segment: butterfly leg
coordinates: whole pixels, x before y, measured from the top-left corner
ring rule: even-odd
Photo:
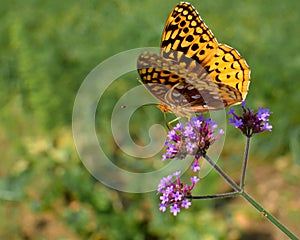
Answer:
[[[177,121],[183,117],[180,116],[178,117],[177,117],[174,119],[168,122],[167,121],[167,126],[170,131],[173,127],[171,124]]]

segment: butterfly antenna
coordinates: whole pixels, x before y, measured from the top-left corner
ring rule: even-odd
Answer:
[[[148,104],[144,104],[138,107],[152,106],[157,106],[157,103],[146,103]],[[121,105],[120,108],[124,109],[128,107],[133,107],[135,106]]]

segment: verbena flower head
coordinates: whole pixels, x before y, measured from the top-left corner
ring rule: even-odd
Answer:
[[[229,123],[240,129],[246,137],[251,137],[253,134],[262,132],[267,131],[271,131],[272,127],[269,122],[269,117],[271,113],[269,109],[261,108],[259,108],[257,112],[255,112],[249,108],[245,108],[246,102],[242,102],[243,115],[239,116],[235,113],[233,109],[232,109],[227,113],[233,115],[231,116],[233,117],[229,118]]]
[[[200,169],[198,162],[199,158],[205,155],[209,147],[219,138],[220,134],[224,134],[223,130],[219,130],[217,134],[215,134],[215,129],[217,128],[217,124],[210,119],[207,119],[200,115],[201,116],[194,117],[189,121],[184,124],[177,124],[173,129],[169,131],[165,145],[166,145],[166,151],[163,155],[162,160],[178,158],[179,159],[184,159],[188,155],[195,156],[195,161],[192,167],[194,173]]]
[[[163,212],[165,212],[169,207],[170,212],[175,216],[180,212],[181,208],[183,208],[187,209],[191,206],[191,202],[190,201],[187,197],[191,196],[191,191],[199,180],[200,179],[195,176],[190,179],[191,183],[191,185],[185,185],[181,182],[180,177],[180,172],[178,171],[166,177],[161,180],[158,186],[158,194],[161,194],[160,199],[159,210]]]

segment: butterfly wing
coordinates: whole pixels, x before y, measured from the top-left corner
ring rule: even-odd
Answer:
[[[210,76],[204,68],[200,70],[201,66],[197,68],[197,72],[194,72],[179,65],[173,60],[164,58],[153,53],[145,52],[138,57],[138,71],[145,86],[153,95],[164,103],[164,106],[169,106],[169,110],[180,115],[189,115],[196,112],[204,112],[210,110],[222,109],[228,105],[228,103],[232,104],[232,101],[241,101],[242,97],[239,91],[232,87],[229,87],[221,83],[216,83],[212,81]],[[196,65],[196,63],[191,63],[192,65]]]
[[[250,70],[244,58],[242,58],[238,52],[234,49],[224,44],[220,44],[217,51],[214,56],[206,65],[206,69],[214,81],[217,82],[222,83],[235,88],[242,93],[242,100],[245,100],[248,90],[250,82]]]
[[[196,74],[187,70],[186,68],[182,67],[172,60],[164,58],[160,56],[153,53],[147,52],[143,52],[139,57],[137,63],[139,75],[141,76],[141,80],[146,87],[154,96],[167,105],[185,105],[188,103],[196,104],[195,100],[197,99],[198,104],[200,100],[202,105],[205,101],[198,99],[199,95],[198,91],[194,88],[192,84],[187,82],[186,79],[194,79],[198,76]]]
[[[184,54],[189,58],[191,58],[195,60],[202,65],[203,65],[213,57],[218,47],[218,43],[213,34],[205,24],[200,17],[198,13],[194,7],[188,3],[182,2],[175,7],[170,14],[166,22],[161,41],[162,55],[165,57],[170,57],[167,53],[171,50],[182,52]]]
[[[161,54],[163,57],[173,59],[181,65],[190,69],[194,68],[182,61],[182,54],[189,58],[194,59],[206,69],[214,82],[230,86],[241,92],[242,100],[245,100],[250,82],[250,70],[244,58],[243,59],[236,50],[224,44],[219,44],[213,34],[205,24],[193,6],[184,2],[177,5],[170,14],[167,20],[162,37],[161,44],[162,49]],[[230,105],[236,101],[231,101],[226,105]],[[174,51],[178,51],[178,54],[174,54]]]

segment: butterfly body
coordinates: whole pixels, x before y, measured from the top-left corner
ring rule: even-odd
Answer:
[[[196,10],[188,3],[183,2],[179,4],[173,9],[168,18],[162,35],[160,56],[153,53],[145,52],[140,55],[137,63],[142,82],[151,93],[162,102],[158,107],[163,111],[167,111],[182,116],[189,116],[194,113],[199,113],[214,110],[222,109],[227,106],[240,103],[244,100],[247,94],[250,81],[250,70],[246,62],[236,50],[224,44],[219,44],[212,33],[202,20]]]

